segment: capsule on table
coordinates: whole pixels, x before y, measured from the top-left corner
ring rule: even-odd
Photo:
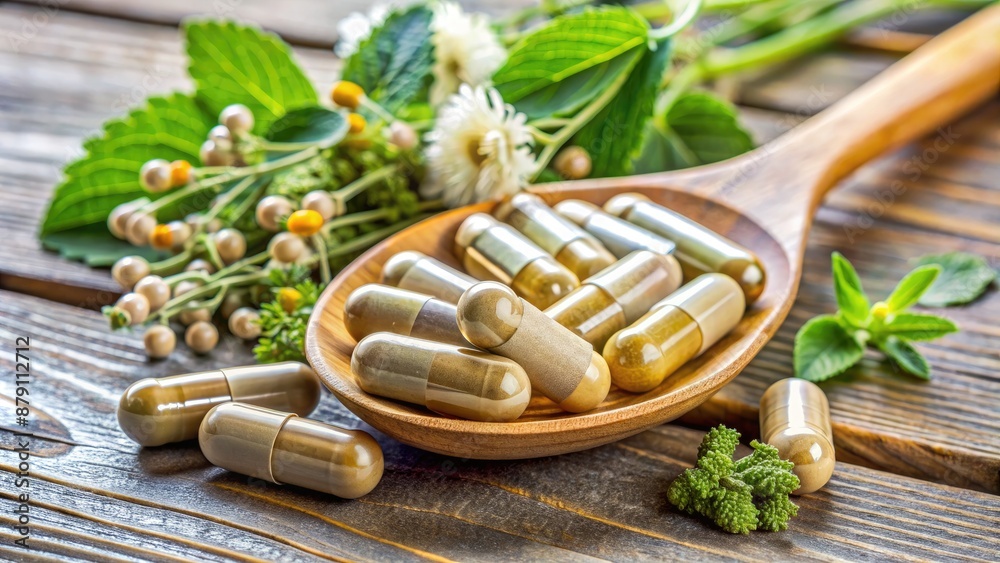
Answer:
[[[380,284],[366,284],[353,291],[346,300],[344,322],[348,331],[357,342],[369,335],[378,332],[387,332],[429,340],[465,346],[470,346],[458,329],[455,305],[427,295]]]
[[[314,410],[321,396],[319,379],[310,367],[297,361],[271,364],[237,367],[158,378],[142,379],[129,386],[121,397],[117,414],[120,427],[134,441],[143,446],[154,446],[197,438],[199,426],[207,412],[217,404],[238,401],[295,413],[305,416]]]
[[[565,200],[556,204],[554,208],[556,212],[578,225],[596,238],[612,253],[618,258],[622,258],[632,252],[639,250],[646,250],[662,254],[672,254],[677,246],[671,241],[646,229],[603,211],[600,207],[582,200]]]
[[[765,272],[758,259],[752,252],[702,225],[651,201],[641,194],[630,193],[615,196],[604,205],[606,211],[673,241],[676,245],[675,255],[683,267],[686,278],[690,279],[704,273],[717,272],[728,275],[739,284],[748,303],[753,303],[763,292],[766,281]]]
[[[648,312],[652,306],[666,297],[680,286],[681,278],[681,269],[676,259],[671,256],[647,251],[637,251],[582,282],[581,286],[545,310],[545,314],[587,341],[597,350],[602,350],[605,343],[614,333],[626,327]]]
[[[511,287],[515,293],[537,307],[543,308],[547,307],[579,286],[579,280],[576,275],[513,228],[484,213],[476,213],[467,218],[458,229],[455,240],[455,252],[467,272],[476,278],[499,281]]]
[[[792,493],[799,495],[814,492],[824,486],[831,478],[835,465],[835,453],[828,400],[820,387],[808,381],[795,378],[788,378],[776,382],[767,389],[761,399],[759,413],[760,430],[762,441],[776,447],[781,458],[794,462],[793,472],[800,478],[800,487]]]
[[[511,197],[498,205],[494,212],[496,218],[511,225],[570,270],[581,280],[595,274],[615,262],[615,256],[596,239],[576,225],[559,215],[536,195],[522,192]]]
[[[455,305],[464,291],[479,281],[470,276],[420,252],[414,251],[404,251],[393,256],[383,264],[381,280],[384,284],[429,295]]]
[[[351,368],[363,390],[372,394],[421,405],[439,413],[477,421],[503,422],[517,419],[525,410],[531,398],[531,385],[522,367],[507,358],[466,347],[462,347],[387,333],[377,333],[365,338],[356,346],[351,359]]]
[[[607,364],[591,345],[552,319],[526,300],[517,296],[509,287],[493,282],[482,282],[469,289],[458,303],[458,324],[467,340],[477,346],[515,361],[523,368],[531,382],[531,386],[569,412],[583,412],[593,409],[605,399],[611,386]]]
[[[643,392],[654,388],[686,362],[702,353],[718,341],[737,325],[745,311],[745,298],[738,284],[726,275],[713,273],[699,276],[657,304],[644,316],[635,323],[612,336],[604,347],[604,357],[609,366],[612,380],[619,387],[630,392]]]
[[[277,484],[290,484],[351,499],[365,495],[376,486],[382,477],[384,465],[383,454],[377,442],[366,432],[341,428],[300,417],[294,414],[241,403],[227,403],[211,408],[201,424],[198,434],[200,449],[210,463],[222,468]]]

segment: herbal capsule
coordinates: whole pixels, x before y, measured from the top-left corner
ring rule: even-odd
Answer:
[[[394,287],[376,284],[367,284],[353,291],[346,300],[344,322],[348,331],[357,342],[369,335],[378,332],[388,332],[417,338],[466,346],[470,346],[458,329],[455,305],[430,296]]]
[[[291,484],[351,499],[365,495],[377,485],[383,474],[383,454],[377,442],[367,432],[345,429],[299,417],[293,414],[241,403],[226,403],[212,408],[201,423],[198,435],[201,450],[210,463],[225,469],[278,484]]]
[[[494,212],[496,218],[511,225],[569,269],[581,280],[597,273],[615,262],[615,256],[596,239],[580,228],[555,212],[536,195],[522,192],[499,204]]]
[[[387,333],[378,333],[365,338],[356,346],[351,359],[351,368],[363,390],[376,395],[422,405],[438,413],[479,421],[509,421],[517,419],[523,412],[530,401],[531,385],[522,367],[506,358],[467,347],[460,347]]]
[[[605,399],[611,386],[607,364],[591,345],[552,319],[526,300],[517,296],[509,287],[493,282],[484,282],[475,285],[464,294],[458,305],[458,323],[463,334],[474,345],[513,360],[522,366],[531,382],[532,387],[559,405],[562,409],[572,412],[583,412],[593,409]]]
[[[500,281],[512,288],[515,293],[537,307],[543,308],[547,307],[579,286],[579,280],[576,275],[510,226],[499,222],[491,216],[483,213],[476,213],[467,218],[458,229],[455,241],[455,251],[466,271],[475,278]]]
[[[581,227],[600,241],[606,248],[620,259],[636,250],[646,250],[663,254],[672,254],[676,246],[673,242],[625,220],[605,212],[599,207],[588,202],[580,200],[564,200],[555,205],[555,211]]]
[[[660,205],[655,204],[643,195],[631,193],[615,196],[605,204],[605,210],[610,213],[671,240],[677,245],[675,255],[681,263],[685,276],[690,279],[707,272],[719,272],[732,277],[740,286],[748,303],[754,302],[762,293],[765,285],[765,273],[756,256],[745,248],[701,225]]]
[[[643,392],[655,388],[668,376],[689,360],[703,353],[737,325],[745,311],[745,298],[738,284],[726,275],[714,273],[700,276],[688,283],[659,303],[635,323],[612,336],[604,347],[604,357],[609,365],[612,379],[617,386],[630,392]]]
[[[590,343],[597,350],[603,350],[604,343],[616,332],[624,328],[648,312],[651,307],[678,288],[681,281],[681,268],[674,257],[646,251],[638,251],[633,253],[584,281],[580,287],[545,310],[545,314]]]
[[[420,252],[412,251],[404,251],[393,256],[383,264],[381,280],[384,284],[433,296],[452,304],[457,303],[463,292],[478,281],[470,276]]]
[[[772,384],[765,392],[761,399],[759,413],[761,440],[777,448],[781,458],[795,463],[793,471],[799,478],[802,485],[792,494],[806,494],[818,490],[828,482],[834,470],[835,454],[828,401],[822,389],[809,381],[790,377]]]
[[[310,367],[297,361],[239,367],[158,378],[142,379],[129,386],[121,397],[117,414],[120,427],[134,441],[143,446],[154,446],[197,438],[199,425],[208,411],[217,404],[233,401],[240,401],[306,415],[313,411],[320,399],[320,381]]]

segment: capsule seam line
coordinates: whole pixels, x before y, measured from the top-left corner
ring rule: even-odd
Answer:
[[[298,417],[298,415],[293,413],[288,413],[281,423],[274,435],[274,438],[269,448],[268,473],[271,482],[281,485],[284,484],[276,480],[273,474],[273,458],[277,439],[286,424],[290,419]]]

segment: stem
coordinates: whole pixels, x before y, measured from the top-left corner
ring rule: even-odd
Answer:
[[[322,258],[319,260],[321,281],[324,285],[328,284],[332,278],[329,263],[327,246],[322,235],[316,234],[311,237],[312,241],[316,248],[318,253]]]
[[[173,256],[150,265],[150,273],[159,275],[176,271],[176,269],[186,264],[192,256],[197,245],[195,245]]]
[[[375,114],[386,123],[391,123],[396,120],[396,117],[387,110],[381,105],[365,96],[361,99],[361,105]]]
[[[221,213],[222,209],[233,201],[246,190],[255,183],[256,177],[249,177],[244,179],[229,190],[225,195],[218,199],[199,223],[199,233],[203,231],[204,227]]]
[[[169,318],[187,307],[183,306],[196,300],[200,297],[210,294],[216,290],[233,286],[252,285],[268,277],[269,273],[265,270],[261,270],[254,273],[217,280],[183,294],[170,300],[160,309],[151,315],[150,320],[158,318]],[[203,304],[199,304],[196,308],[202,308]]]
[[[238,271],[245,267],[260,264],[266,262],[269,258],[269,253],[265,251],[250,257],[246,257],[228,266],[219,270],[208,278],[210,283],[218,280],[228,275]]]
[[[344,187],[332,192],[331,196],[338,199],[341,204],[345,204],[349,200],[360,193],[389,177],[396,169],[396,164],[385,166],[373,172],[366,174]]]
[[[530,132],[537,142],[547,145],[552,142],[553,136],[538,129],[529,125],[528,127]]]
[[[323,227],[324,235],[328,236],[335,229],[347,226],[386,219],[390,214],[392,210],[387,208],[381,208],[361,212],[357,212],[339,217],[327,222]],[[418,208],[421,212],[428,211],[437,211],[443,209],[444,205],[442,199],[419,202]]]
[[[329,251],[327,255],[330,258],[338,257],[368,248],[390,235],[395,233],[430,216],[430,214],[421,214],[380,229],[355,238],[343,244],[339,245],[334,249]]]
[[[210,280],[209,276],[202,270],[195,270],[193,271],[186,271],[164,278],[165,282],[172,287],[183,281],[196,279],[206,283]]]
[[[562,127],[566,125],[571,121],[567,118],[560,118],[550,117],[548,118],[540,118],[528,123],[527,125],[539,129],[554,129]]]
[[[217,249],[210,235],[202,235],[204,238],[204,248],[209,262],[214,266],[217,271],[224,269],[225,265],[219,254]]]
[[[689,0],[681,13],[668,24],[662,27],[650,31],[649,38],[655,41],[659,41],[671,37],[681,31],[692,23],[701,11],[703,4],[703,0]]]

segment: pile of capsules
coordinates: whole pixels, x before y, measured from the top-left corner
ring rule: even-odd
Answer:
[[[480,212],[465,219],[455,235],[454,251],[465,273],[421,253],[409,251],[392,256],[383,266],[381,282],[357,288],[345,302],[345,327],[357,342],[350,365],[360,387],[368,393],[420,405],[438,413],[478,421],[504,422],[517,419],[526,409],[534,389],[568,412],[581,413],[595,408],[607,397],[612,383],[626,391],[640,393],[654,389],[683,364],[707,350],[738,324],[747,306],[762,294],[766,278],[759,261],[750,251],[695,222],[637,194],[621,194],[608,201],[603,209],[581,200],[566,200],[550,208],[537,196],[522,192],[500,203],[492,216]]]

